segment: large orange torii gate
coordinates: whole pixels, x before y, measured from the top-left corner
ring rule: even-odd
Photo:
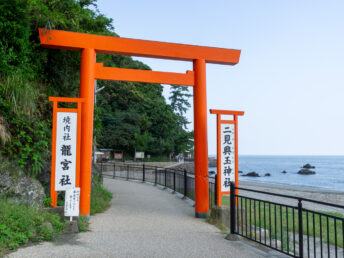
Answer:
[[[237,50],[170,43],[114,37],[53,30],[39,29],[39,33],[41,45],[48,48],[64,49],[76,51],[81,51],[80,98],[84,99],[82,111],[81,128],[80,185],[81,189],[80,206],[80,214],[89,215],[90,211],[91,172],[92,160],[93,121],[94,99],[94,85],[96,79],[143,82],[180,85],[193,86],[194,104],[194,133],[195,155],[195,217],[206,217],[209,213],[208,168],[207,123],[206,84],[206,63],[229,65],[238,64],[241,51]],[[174,73],[105,67],[100,63],[96,63],[96,53],[112,54],[177,60],[193,62],[193,71],[188,71],[184,74],[180,73]]]

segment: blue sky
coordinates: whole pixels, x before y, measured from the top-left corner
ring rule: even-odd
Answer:
[[[247,114],[239,120],[239,154],[306,155],[344,155],[344,18],[344,1],[326,0],[322,1],[290,0],[262,0],[226,1],[180,0],[169,1],[137,0],[98,0],[98,9],[107,16],[113,18],[115,31],[122,37],[238,49],[242,50],[240,62],[237,66],[207,65],[207,93],[208,109],[244,110]],[[143,58],[138,58],[157,71],[182,72],[192,69],[192,63]],[[216,116],[208,114],[208,136],[209,154],[216,154]],[[193,120],[192,108],[188,114],[189,120]],[[163,93],[168,97],[168,86]]]

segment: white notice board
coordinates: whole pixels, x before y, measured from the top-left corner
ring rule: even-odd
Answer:
[[[72,188],[65,191],[65,203],[64,210],[65,216],[69,216],[71,217],[75,216],[79,216],[79,208],[80,192],[80,188]]]
[[[234,133],[235,128],[235,124],[221,124],[221,192],[226,192],[230,191],[230,182],[234,182],[235,180],[235,131]]]
[[[56,135],[56,152],[55,175],[55,191],[64,191],[71,188],[75,188],[76,168],[76,164],[77,124],[77,113],[69,112],[57,112]]]
[[[144,156],[144,152],[136,152],[135,155],[136,158],[142,158],[143,160]]]

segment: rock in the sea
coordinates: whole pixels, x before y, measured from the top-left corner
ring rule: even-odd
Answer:
[[[8,169],[3,167],[1,168],[0,175],[0,195],[4,195],[12,199],[16,202],[24,203],[30,205],[36,206],[37,207],[41,207],[43,204],[43,200],[45,197],[44,189],[40,182],[35,179],[27,177],[23,172],[15,168],[16,172],[13,174],[13,167],[9,166]]]
[[[270,173],[266,173],[265,176],[271,176],[271,174]]]
[[[242,173],[244,172],[239,170],[238,173]]]
[[[313,169],[316,167],[314,166],[313,166],[308,163],[306,164],[301,168],[308,169]]]
[[[298,174],[307,175],[315,174],[317,172],[307,169],[300,169],[302,170],[298,171]]]
[[[284,170],[280,173],[282,173],[286,174],[288,172]]]
[[[257,172],[253,171],[251,172],[250,172],[242,176],[258,177],[259,177],[259,174]]]

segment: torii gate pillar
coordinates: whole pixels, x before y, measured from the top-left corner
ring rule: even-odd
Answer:
[[[208,156],[207,133],[207,110],[206,87],[206,60],[198,59],[193,61],[193,67],[195,75],[195,84],[193,89],[194,97],[194,130],[195,166],[195,213],[196,217],[203,218],[207,217],[209,214],[209,194],[208,171]]]
[[[80,98],[84,98],[85,100],[82,111],[81,127],[82,129],[81,150],[80,157],[81,161],[80,168],[81,173],[80,180],[80,186],[82,190],[80,198],[80,213],[84,215],[89,215],[90,213],[91,174],[92,168],[92,154],[93,132],[94,101],[95,67],[96,57],[96,53],[94,49],[84,48],[81,52],[81,59],[80,82],[80,93],[79,91]]]

